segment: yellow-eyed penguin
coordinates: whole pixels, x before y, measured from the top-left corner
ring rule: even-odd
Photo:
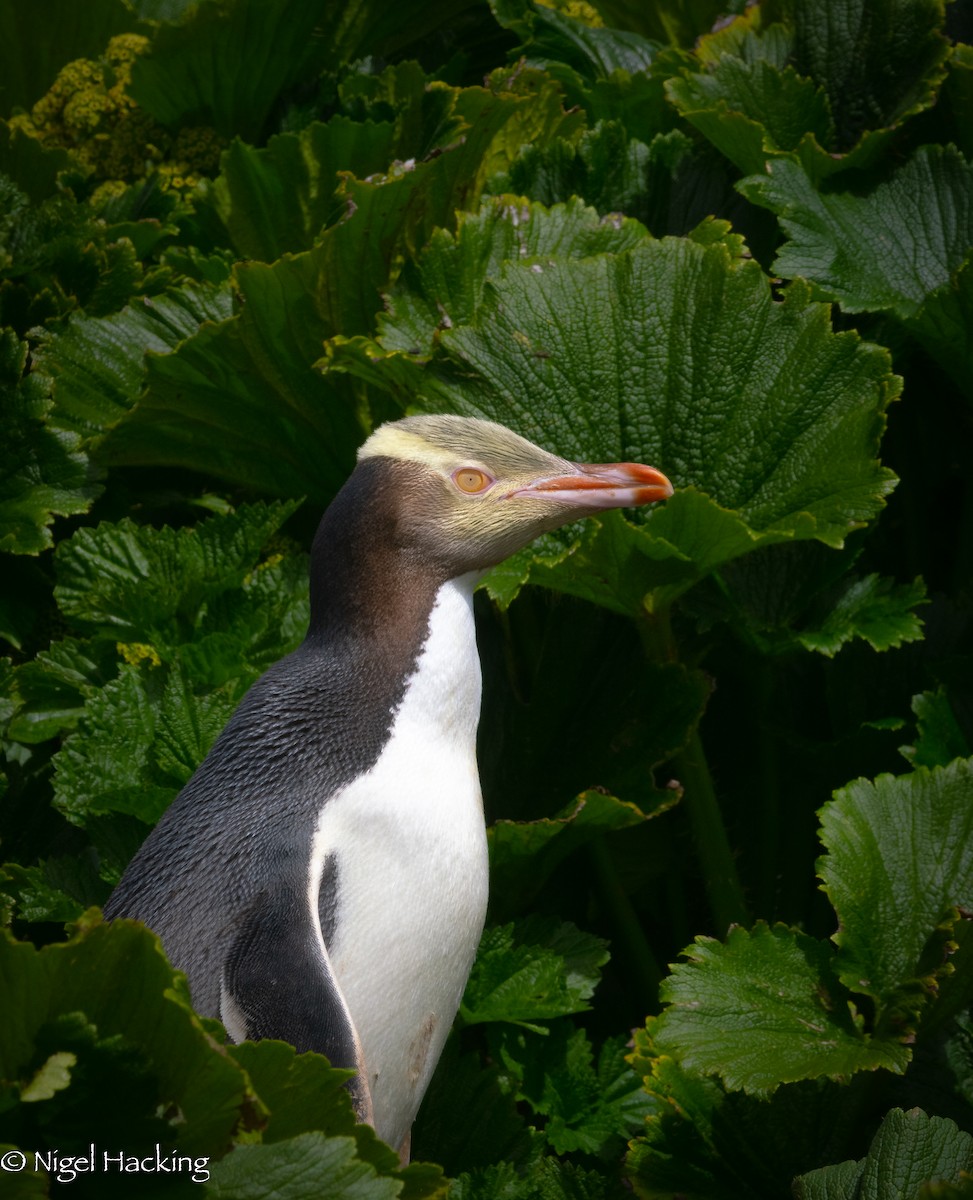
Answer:
[[[134,858],[105,908],[106,916],[141,919],[158,934],[173,964],[186,972],[196,1010],[221,1019],[233,1040],[279,1038],[358,1071],[350,1085],[357,1112],[389,1144],[407,1149],[410,1129],[461,999],[482,930],[487,900],[487,849],[475,753],[481,686],[471,596],[479,574],[547,531],[597,510],[646,504],[672,494],[663,474],[639,464],[575,464],[539,448],[500,425],[471,418],[428,414],[382,425],[359,450],[357,467],[323,516],[311,554],[311,621],[305,642],[254,683],[207,757]]]

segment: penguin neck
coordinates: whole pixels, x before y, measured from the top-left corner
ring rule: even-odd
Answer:
[[[303,650],[355,688],[360,706],[369,702],[382,726],[398,711],[408,691],[411,698],[408,710],[431,726],[452,727],[451,736],[473,740],[479,713],[481,684],[472,608],[472,591],[482,571],[454,574],[443,564],[422,560],[415,550],[401,544],[395,507],[399,480],[373,460],[362,462],[324,515],[312,551],[310,627]]]
[[[451,575],[440,563],[423,562],[413,549],[401,544],[397,513],[398,483],[394,473],[374,459],[361,462],[324,514],[312,547],[310,584],[311,606],[308,643],[334,647],[349,640],[355,643],[360,656],[371,642],[406,649],[413,660],[425,636],[435,597]]]

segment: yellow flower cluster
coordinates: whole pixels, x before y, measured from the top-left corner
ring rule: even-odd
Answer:
[[[146,643],[116,643],[116,649],[127,664],[137,666],[144,662],[153,667],[161,665],[161,658],[155,647]]]
[[[155,122],[127,93],[134,61],[149,48],[149,39],[132,33],[113,37],[100,60],[78,59],[63,67],[51,89],[33,107],[30,113],[16,116],[10,122],[46,145],[67,149],[97,179],[105,181],[95,195],[104,196],[119,191],[122,187],[156,173],[162,188],[188,191],[195,187],[201,176],[217,172],[222,142],[212,129],[205,127],[183,129],[173,135]]]
[[[604,23],[601,16],[595,8],[584,0],[538,0],[539,3],[583,24],[593,28],[602,28]]]

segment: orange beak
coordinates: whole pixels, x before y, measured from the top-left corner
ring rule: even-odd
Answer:
[[[512,492],[509,496],[531,496],[541,499],[547,498],[576,507],[596,510],[639,506],[669,498],[673,493],[673,488],[667,477],[653,467],[635,463],[612,463],[608,464],[573,464],[579,473],[538,480]]]

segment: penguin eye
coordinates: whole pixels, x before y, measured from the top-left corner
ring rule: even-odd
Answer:
[[[484,491],[495,482],[492,478],[480,469],[473,467],[464,467],[457,470],[453,473],[452,478],[459,490],[467,494],[476,494]]]

